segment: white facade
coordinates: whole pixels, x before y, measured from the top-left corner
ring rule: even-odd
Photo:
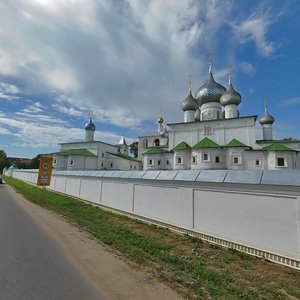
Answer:
[[[128,153],[128,146],[123,136],[118,145],[113,145],[99,141],[94,141],[94,135],[95,127],[90,118],[90,122],[85,126],[85,142],[64,143],[60,144],[60,151],[56,153],[53,153],[53,167],[58,170],[141,170],[141,162],[136,159],[129,156]]]

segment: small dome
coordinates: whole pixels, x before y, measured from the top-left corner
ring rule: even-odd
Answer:
[[[233,105],[239,105],[241,102],[241,96],[233,87],[231,83],[230,83],[225,93],[221,96],[220,101],[220,102],[222,106]]]
[[[161,125],[164,123],[164,120],[162,116],[160,116],[157,121],[158,124]]]
[[[197,101],[196,101],[192,95],[191,91],[190,89],[189,94],[186,98],[182,103],[181,106],[183,111],[196,111],[198,109],[199,105]]]
[[[199,107],[198,108],[195,113],[195,121],[200,121],[200,117],[201,113]]]
[[[195,95],[195,97],[201,107],[202,103],[203,104],[211,102],[220,102],[220,98],[226,90],[226,88],[222,85],[216,82],[215,81],[212,74],[211,70],[210,69],[208,79],[197,91]]]
[[[93,122],[92,121],[91,117],[89,123],[88,122],[85,126],[85,130],[95,131],[96,128]]]
[[[272,117],[265,109],[265,111],[264,115],[260,118],[259,122],[261,125],[272,124],[274,123],[274,117]]]

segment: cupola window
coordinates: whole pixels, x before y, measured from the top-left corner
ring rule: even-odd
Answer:
[[[154,146],[160,146],[160,142],[159,139],[155,139],[154,142]]]

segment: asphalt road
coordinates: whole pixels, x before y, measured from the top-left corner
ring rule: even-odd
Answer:
[[[100,300],[104,299],[98,290],[86,280],[83,276],[68,260],[57,243],[19,206],[8,191],[5,184],[0,184],[0,300],[44,300],[48,299],[55,300],[97,299]]]

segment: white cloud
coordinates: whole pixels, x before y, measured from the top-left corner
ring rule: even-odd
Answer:
[[[12,134],[12,132],[5,128],[0,128],[0,135],[8,135]]]
[[[248,62],[243,61],[238,64],[238,68],[243,72],[246,74],[250,75],[254,75],[256,71],[255,67],[250,63]]]
[[[24,109],[23,110],[24,113],[29,114],[34,114],[42,112],[45,110],[45,106],[40,103],[41,102],[37,102]]]
[[[21,93],[21,90],[15,85],[3,82],[0,83],[0,88],[1,92],[12,94],[17,94]]]
[[[131,0],[127,2],[93,1],[46,1],[42,3],[35,1],[11,0],[9,5],[5,2],[0,3],[0,19],[4,29],[0,43],[0,49],[5,55],[5,67],[0,69],[3,74],[19,77],[26,81],[27,90],[36,92],[54,89],[59,93],[63,92],[78,100],[77,108],[72,106],[56,107],[60,112],[79,117],[81,112],[87,106],[100,113],[99,118],[104,116],[105,121],[117,125],[128,126],[139,124],[141,120],[156,117],[159,113],[160,107],[172,115],[181,115],[180,106],[174,106],[174,99],[179,103],[186,93],[186,76],[192,72],[198,83],[207,71],[207,52],[216,46],[218,30],[225,24],[232,6],[231,1],[204,1],[200,4],[196,1],[139,1]],[[117,112],[117,117],[113,118],[110,111],[113,107]],[[17,20],[11,27],[6,26],[12,19]],[[196,57],[194,47],[198,48]],[[206,55],[201,58],[201,52]]]
[[[21,93],[21,90],[15,85],[3,82],[0,82],[0,98],[6,100],[10,101],[14,100],[18,100],[22,98],[21,97],[16,95]]]
[[[72,107],[67,107],[60,105],[54,102],[53,107],[55,109],[61,113],[69,116],[76,117],[81,117],[85,114],[83,112]]]
[[[0,93],[0,98],[6,100],[10,101],[15,100],[19,100],[20,98],[20,97],[12,95],[8,95],[1,92]]]
[[[273,16],[267,11],[265,11],[261,8],[256,12],[250,15],[246,20],[240,21],[235,21],[231,22],[231,26],[233,30],[236,39],[239,43],[244,44],[250,41],[254,41],[259,52],[262,56],[269,57],[273,54],[278,46],[275,42],[267,39],[267,32],[274,19],[272,21]]]
[[[296,97],[288,99],[287,99],[280,102],[280,106],[288,106],[299,105],[300,103],[300,97]]]
[[[9,134],[17,138],[17,142],[10,143],[11,145],[20,147],[41,148],[58,148],[59,143],[82,141],[84,140],[84,129],[70,127],[67,123],[62,120],[56,119],[52,119],[47,116],[35,115],[35,118],[29,118],[29,115],[18,113],[19,118],[18,120],[5,117],[0,117],[0,134]],[[120,135],[114,132],[97,130],[95,133],[95,140],[100,140],[108,143],[115,144],[120,140]],[[133,140],[129,137],[125,137],[129,144]]]
[[[69,125],[69,123],[68,121],[53,117],[48,115],[40,114],[34,114],[34,115],[30,112],[31,113],[25,112],[16,112],[16,115],[20,117],[21,119],[19,120],[22,120],[30,122],[36,126],[40,126],[42,124],[64,124]],[[14,120],[11,121],[14,121],[19,122],[18,118]]]

